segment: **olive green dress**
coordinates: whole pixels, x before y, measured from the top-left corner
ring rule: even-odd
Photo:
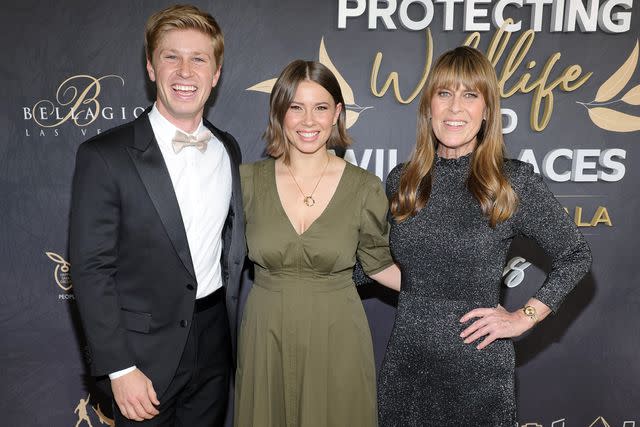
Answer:
[[[241,322],[236,379],[235,427],[306,427],[353,426],[364,427],[377,426],[374,358],[370,332],[361,301],[352,281],[352,269],[358,257],[366,273],[374,274],[393,264],[388,247],[387,199],[379,179],[366,171],[347,163],[333,197],[320,217],[302,234],[298,235],[285,213],[276,190],[274,159],[268,159],[241,167],[248,253],[255,266],[254,285],[250,292]]]

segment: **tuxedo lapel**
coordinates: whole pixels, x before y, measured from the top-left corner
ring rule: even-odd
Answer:
[[[180,210],[171,179],[159,147],[155,139],[152,128],[147,116],[148,111],[134,122],[134,140],[128,151],[151,200],[178,255],[188,272],[196,279],[183,221],[181,215]]]

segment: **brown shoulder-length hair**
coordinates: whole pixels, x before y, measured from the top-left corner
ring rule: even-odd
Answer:
[[[193,29],[201,32],[212,38],[215,63],[218,68],[222,65],[224,53],[224,40],[222,31],[213,16],[191,5],[174,5],[161,10],[149,17],[146,23],[145,30],[145,51],[147,59],[151,61],[155,50],[159,43],[162,36],[167,32],[173,30],[184,30]]]
[[[346,111],[345,104],[339,83],[331,71],[321,63],[313,61],[295,60],[286,66],[275,83],[270,96],[270,106],[268,126],[262,137],[267,141],[266,152],[269,156],[276,158],[283,156],[284,163],[289,164],[289,143],[284,132],[283,125],[285,116],[294,99],[297,88],[300,82],[305,81],[315,82],[328,91],[336,105],[341,104],[342,108],[336,124],[333,128],[327,142],[327,148],[347,148],[352,142],[346,130]]]
[[[494,68],[485,56],[477,50],[466,46],[461,46],[445,53],[438,59],[423,90],[419,106],[416,147],[411,158],[402,171],[398,191],[391,199],[391,213],[398,222],[413,216],[426,205],[430,196],[432,181],[432,170],[438,143],[431,124],[431,101],[437,90],[445,88],[456,89],[461,86],[477,91],[482,94],[486,105],[486,119],[482,124],[477,136],[477,143],[471,158],[471,167],[467,182],[467,188],[479,203],[483,213],[489,220],[490,226],[494,227],[512,216],[517,206],[517,197],[503,171],[505,150],[502,132],[502,122],[500,108],[500,96],[498,83]]]

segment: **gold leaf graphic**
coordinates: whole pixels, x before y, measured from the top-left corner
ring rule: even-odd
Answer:
[[[638,49],[639,51],[638,40],[631,54],[622,66],[601,86],[597,92],[595,99],[596,102],[602,102],[609,101],[621,91],[631,78],[638,62]]]
[[[359,112],[354,111],[350,110],[346,110],[346,127],[347,129],[351,127],[357,120],[359,116]]]
[[[637,85],[626,93],[622,98],[622,102],[623,101],[628,104],[633,105],[640,105],[640,85]]]
[[[603,129],[618,132],[631,132],[640,130],[640,117],[634,116],[603,107],[596,107],[588,110],[589,115],[594,124]]]
[[[322,36],[319,52],[319,62],[321,63],[331,70],[331,71],[335,76],[339,83],[342,93],[344,99],[346,104],[355,104],[354,94],[352,90],[346,81],[338,71],[330,59],[324,44],[324,39]]]
[[[271,93],[272,90],[277,78],[273,78],[273,79],[266,80],[257,84],[246,89],[247,90],[262,92],[267,93]]]

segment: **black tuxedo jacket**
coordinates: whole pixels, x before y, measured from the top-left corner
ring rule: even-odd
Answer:
[[[135,365],[150,378],[159,397],[166,390],[178,365],[187,337],[193,313],[197,284],[186,235],[177,200],[167,168],[149,122],[148,110],[136,120],[101,134],[82,144],[78,150],[73,185],[69,242],[72,279],[77,302],[89,347],[89,362],[92,375],[101,376]],[[228,216],[223,231],[222,271],[232,342],[232,353],[235,361],[237,313],[240,276],[246,250],[239,168],[241,157],[239,146],[233,137],[204,121],[206,125],[224,145],[230,158],[232,177],[232,193]]]

